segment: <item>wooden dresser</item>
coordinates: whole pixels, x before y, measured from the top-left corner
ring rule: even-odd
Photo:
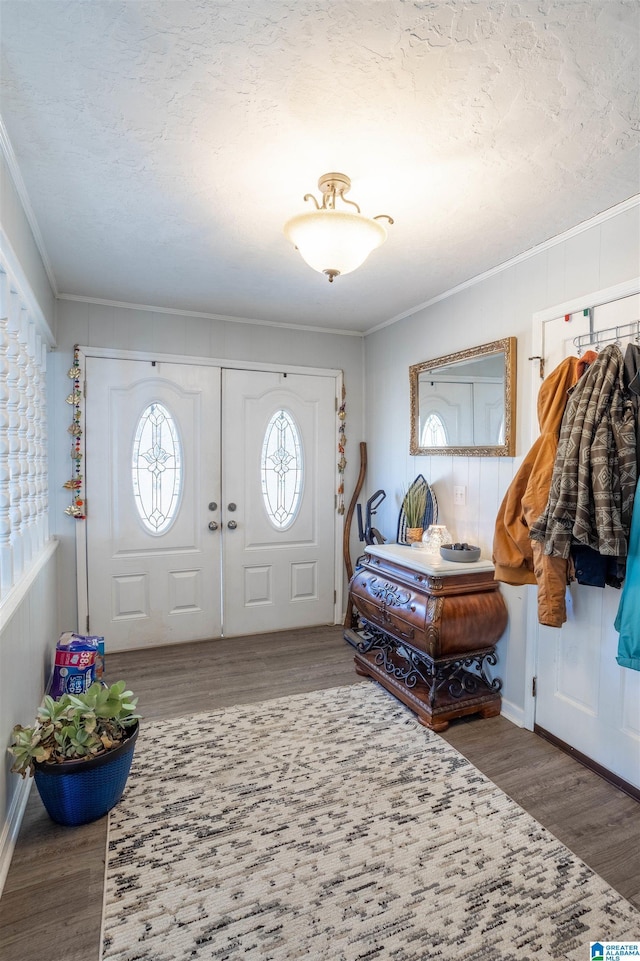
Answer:
[[[499,715],[501,680],[490,677],[487,669],[497,663],[495,647],[507,624],[507,612],[491,562],[454,563],[411,547],[392,544],[368,547],[350,583],[349,598],[352,625],[345,630],[345,638],[356,647],[355,664],[358,673],[375,679],[413,710],[424,725],[435,731],[445,731],[451,719],[475,713],[488,717]]]

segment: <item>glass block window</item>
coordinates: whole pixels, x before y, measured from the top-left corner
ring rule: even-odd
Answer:
[[[33,570],[39,556],[50,540],[49,531],[47,447],[47,390],[46,381],[47,343],[53,343],[45,319],[35,315],[24,298],[22,281],[18,282],[5,258],[5,251],[0,248],[0,600],[4,599],[15,586]]]
[[[426,447],[437,447],[448,446],[448,441],[447,432],[443,421],[439,414],[431,412],[426,419],[422,433],[421,446]]]
[[[151,534],[162,534],[168,530],[175,518],[179,505],[182,486],[182,452],[176,424],[166,407],[159,403],[152,403],[142,413],[136,430],[132,454],[132,482],[136,506],[143,525]]]
[[[291,414],[283,409],[279,409],[273,415],[267,426],[262,449],[261,466],[262,492],[266,511],[271,522],[277,530],[283,530],[291,526],[294,521],[300,504],[303,487],[303,461],[301,437],[297,426]]]

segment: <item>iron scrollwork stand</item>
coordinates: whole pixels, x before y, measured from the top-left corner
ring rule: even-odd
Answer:
[[[445,688],[452,699],[475,694],[485,686],[496,694],[502,690],[502,681],[498,678],[491,678],[485,667],[497,665],[497,657],[493,648],[469,652],[460,657],[441,659],[435,659],[415,648],[407,641],[400,642],[383,630],[361,618],[362,629],[359,633],[362,639],[357,645],[357,649],[361,654],[373,653],[376,664],[409,688],[413,688],[420,682],[428,686],[428,702],[433,709],[438,692]]]

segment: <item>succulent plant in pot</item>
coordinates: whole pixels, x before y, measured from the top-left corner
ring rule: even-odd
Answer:
[[[64,694],[57,700],[46,694],[36,714],[35,722],[31,727],[15,726],[9,751],[15,759],[11,770],[24,776],[32,773],[46,809],[53,820],[63,824],[80,824],[95,820],[108,812],[120,799],[129,773],[138,731],[140,715],[135,712],[137,700],[121,680],[108,686],[100,682],[93,683],[86,692],[78,694]]]

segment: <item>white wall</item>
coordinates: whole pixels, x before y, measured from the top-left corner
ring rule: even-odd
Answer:
[[[527,360],[532,353],[532,313],[587,293],[635,278],[640,270],[640,207],[635,206],[537,252],[401,321],[368,335],[365,342],[365,427],[369,463],[366,488],[370,493],[381,487],[388,493],[376,517],[376,525],[387,539],[395,540],[401,489],[421,472],[435,490],[440,510],[439,520],[447,525],[455,538],[482,546],[484,556],[491,556],[495,517],[505,491],[535,435],[532,431],[532,397],[539,362]],[[509,458],[418,457],[409,455],[409,365],[508,336],[517,336],[517,457]],[[501,585],[510,615],[509,627],[498,648],[500,660],[496,672],[504,679],[504,713],[520,722],[524,706],[527,600],[532,590]],[[453,485],[467,487],[467,505],[453,505]]]
[[[91,347],[106,347],[201,357],[339,369],[344,371],[347,396],[345,498],[347,505],[359,471],[359,443],[363,438],[363,337],[320,333],[288,328],[231,322],[76,301],[58,301],[58,350],[48,359],[53,370],[54,395],[50,409],[51,431],[54,438],[54,459],[50,466],[51,481],[52,529],[61,542],[58,561],[61,598],[59,630],[79,630],[76,620],[75,521],[63,514],[70,496],[61,486],[71,477],[70,444],[67,429],[70,422],[70,409],[65,400],[70,388],[67,372],[71,364],[74,344]],[[356,539],[352,547],[352,557],[358,553],[357,532],[353,532]],[[88,502],[87,512],[100,508]]]

